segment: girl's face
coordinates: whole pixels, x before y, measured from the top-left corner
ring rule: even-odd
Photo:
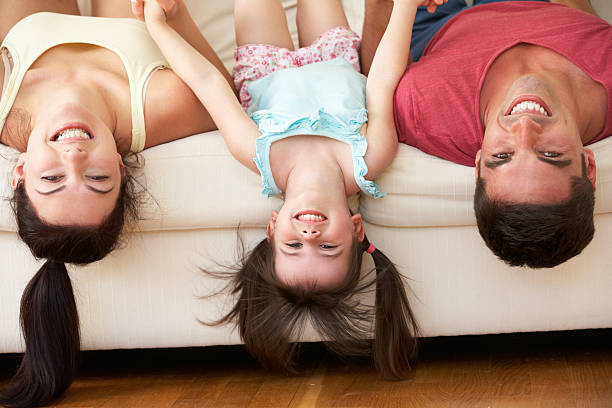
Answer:
[[[308,288],[329,288],[339,285],[346,277],[349,267],[351,248],[355,239],[361,241],[365,238],[361,215],[351,215],[347,207],[325,203],[294,205],[286,202],[279,212],[273,211],[268,226],[268,240],[274,240],[275,262],[274,268],[277,277],[287,285]]]
[[[15,190],[20,182],[24,182],[27,194],[40,218],[49,223],[57,225],[98,225],[113,209],[118,197],[124,170],[123,162],[117,150],[114,138],[109,128],[99,119],[78,105],[67,104],[53,109],[41,120],[35,123],[29,138],[26,152],[20,155],[13,177],[12,185]]]

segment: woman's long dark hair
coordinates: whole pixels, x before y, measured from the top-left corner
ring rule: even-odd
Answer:
[[[45,405],[62,394],[70,386],[78,366],[80,347],[79,320],[70,278],[65,263],[83,265],[102,259],[115,248],[125,223],[137,220],[138,194],[134,188],[137,184],[131,175],[126,175],[122,181],[118,198],[114,208],[100,225],[94,227],[51,225],[40,219],[27,196],[23,182],[17,187],[11,203],[17,222],[19,236],[28,246],[35,258],[47,259],[25,288],[21,301],[20,321],[26,348],[21,364],[8,386],[0,394],[0,405],[8,407],[34,407]]]
[[[235,322],[247,349],[264,367],[285,372],[296,372],[295,360],[299,352],[299,340],[308,319],[331,351],[343,356],[372,356],[376,367],[384,378],[393,380],[405,378],[416,355],[418,327],[407,298],[402,277],[393,263],[377,248],[372,254],[376,269],[361,277],[362,254],[371,246],[367,238],[362,242],[355,240],[352,247],[349,271],[345,280],[338,287],[331,289],[308,288],[304,289],[290,287],[278,279],[274,271],[274,245],[265,238],[247,255],[242,244],[242,260],[234,273],[206,272],[213,276],[231,279],[231,292],[239,298],[231,311],[214,324]],[[374,308],[362,304],[357,298],[362,294],[372,290],[375,284],[376,292]],[[373,325],[375,341],[370,341]]]

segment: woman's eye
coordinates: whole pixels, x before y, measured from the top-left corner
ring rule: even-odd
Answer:
[[[492,156],[498,159],[507,159],[511,156],[510,155],[509,153],[497,153]]]
[[[287,246],[293,248],[299,248],[303,245],[301,243],[297,242],[293,242],[289,243],[286,243]]]
[[[110,177],[106,176],[87,176],[87,178],[94,181],[99,181],[106,180]]]
[[[321,244],[320,247],[321,248],[326,250],[338,248],[337,247],[336,245],[325,244]]]
[[[56,182],[60,181],[63,177],[64,176],[44,176],[40,178],[42,179],[51,182]]]
[[[561,156],[561,154],[556,152],[544,152],[541,154],[545,157],[550,158],[556,158]]]

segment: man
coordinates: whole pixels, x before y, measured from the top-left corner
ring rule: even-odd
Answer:
[[[451,0],[430,17],[421,9],[415,20],[411,50],[416,61],[408,69],[397,89],[394,103],[397,129],[400,141],[416,147],[427,153],[465,165],[475,165],[476,189],[474,204],[479,231],[489,248],[504,261],[514,266],[553,267],[580,253],[593,237],[593,213],[596,170],[593,153],[584,146],[612,135],[612,26],[597,17],[588,0],[532,1],[475,0],[475,7],[467,7],[463,0]],[[387,17],[390,0],[367,0],[362,51],[363,67],[366,72]]]

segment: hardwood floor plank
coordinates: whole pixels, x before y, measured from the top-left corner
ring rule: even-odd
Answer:
[[[300,375],[288,376],[265,371],[240,347],[220,347],[167,350],[121,350],[98,352],[85,352],[82,370],[67,393],[52,406],[60,408],[141,408],[173,408],[244,407],[261,408],[296,407],[453,408],[469,408],[532,407],[545,408],[612,407],[612,329],[578,332],[542,333],[424,339],[421,356],[413,371],[405,381],[384,381],[376,372],[368,359],[338,359],[327,353],[321,345],[306,346],[306,367]],[[16,356],[0,356],[0,387],[7,383],[18,362]]]
[[[306,380],[302,377],[290,377],[279,375],[269,375],[266,379],[255,395],[249,406],[251,408],[288,407],[302,384]]]

